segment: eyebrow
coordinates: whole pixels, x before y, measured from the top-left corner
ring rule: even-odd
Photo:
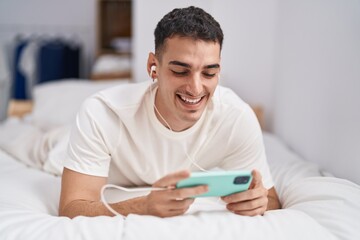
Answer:
[[[191,68],[191,64],[190,66],[189,64],[178,61],[171,61],[170,60],[169,65],[176,65],[188,68]]]
[[[183,62],[177,61],[171,61],[170,60],[169,65],[176,65],[188,68],[191,68],[191,65]],[[216,68],[220,68],[220,65],[218,64],[211,64],[206,66],[203,68],[209,69]]]
[[[213,64],[205,66],[205,68],[209,69],[214,68],[220,68],[220,65],[218,64]]]

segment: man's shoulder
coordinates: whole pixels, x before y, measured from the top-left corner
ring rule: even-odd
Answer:
[[[222,122],[222,128],[228,128],[229,132],[233,130],[235,125],[238,126],[249,128],[258,124],[254,113],[252,109],[249,104],[242,100],[232,89],[222,86],[218,86],[214,94],[213,101],[213,110],[209,113],[214,115],[212,119],[216,122]]]
[[[219,85],[214,93],[213,100],[215,104],[223,108],[231,109],[236,110],[244,110],[248,108],[248,104],[244,101],[230,88],[222,86]]]
[[[115,109],[119,109],[126,108],[134,106],[139,105],[143,99],[149,87],[149,82],[141,82],[139,83],[131,83],[123,84],[103,90],[99,92],[91,97],[100,101],[104,104],[111,108]]]
[[[87,98],[83,103],[80,111],[93,118],[98,118],[95,116],[99,116],[99,118],[103,118],[105,116],[112,116],[112,120],[113,119],[117,121],[127,116],[133,115],[138,109],[140,107],[149,86],[148,82],[143,82],[139,83],[132,83],[122,84],[103,90],[92,95]]]

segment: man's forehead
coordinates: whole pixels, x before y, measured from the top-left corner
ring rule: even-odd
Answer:
[[[195,39],[187,37],[173,37],[166,40],[161,56],[163,63],[170,65],[177,65],[187,67],[192,67],[195,63],[196,65],[201,64],[205,66],[210,65],[220,65],[220,44],[216,42],[210,41],[206,41],[199,39]]]
[[[211,40],[205,40],[198,38],[189,37],[187,36],[174,35],[170,37],[169,37],[164,40],[164,51],[165,49],[165,52],[167,47],[192,45],[201,44],[205,44],[211,46],[218,47],[220,52],[220,46],[219,42]]]

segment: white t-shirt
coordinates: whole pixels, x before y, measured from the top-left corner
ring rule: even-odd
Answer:
[[[64,167],[85,174],[104,177],[108,177],[108,182],[124,186],[134,186],[151,185],[160,178],[172,172],[184,169],[188,169],[192,171],[200,171],[199,167],[195,166],[194,162],[203,169],[221,168],[227,170],[259,170],[262,175],[264,186],[269,189],[273,184],[266,158],[261,131],[255,115],[251,108],[229,89],[218,86],[211,100],[199,120],[190,128],[181,132],[174,132],[163,126],[157,118],[154,111],[154,98],[157,88],[157,84],[143,83],[121,85],[101,91],[87,99],[83,104],[78,114],[71,133],[68,151],[69,157],[65,162]]]

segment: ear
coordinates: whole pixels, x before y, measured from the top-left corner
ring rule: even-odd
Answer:
[[[153,71],[151,70],[153,66],[157,67],[157,60],[154,53],[150,52],[148,58],[147,65],[147,69],[149,76],[153,79],[157,78],[156,77],[156,68],[155,71],[153,67]]]

